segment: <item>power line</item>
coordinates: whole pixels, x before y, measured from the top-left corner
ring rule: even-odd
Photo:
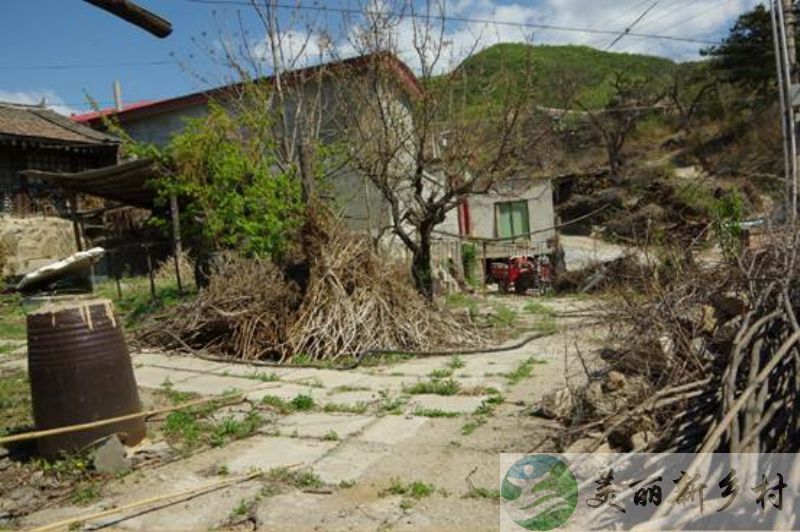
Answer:
[[[603,26],[611,26],[624,17],[646,5],[650,0],[642,0],[633,6],[625,10],[614,17],[603,19],[603,21],[597,24],[592,24],[589,28],[595,28]]]
[[[699,7],[691,0],[687,0],[683,6],[670,10],[667,5],[662,7],[666,12],[655,18],[649,20],[642,25],[641,28],[647,28],[652,27],[655,23],[665,19],[669,19],[681,12],[694,7]],[[723,2],[728,2],[731,0],[712,0],[712,4],[715,4]],[[666,31],[674,26],[674,24],[672,24],[666,28],[662,28],[658,31]],[[705,10],[698,14],[698,16],[710,10]],[[702,4],[700,7],[705,7]]]
[[[496,20],[492,19],[432,14],[419,15],[411,13],[391,12],[338,7],[316,6],[277,3],[271,5],[278,9],[308,11],[345,14],[364,14],[372,16],[392,16],[434,20],[507,26],[525,29],[536,29],[550,31],[617,36],[620,30],[606,30],[593,28]],[[714,41],[670,35],[664,35],[648,33],[630,32],[626,36],[639,38],[711,45],[720,45],[720,41]],[[183,0],[190,3],[214,5],[229,5],[252,6],[252,3],[245,0]]]
[[[654,9],[659,2],[659,0],[656,0],[638,17],[621,33],[606,47],[606,51],[610,50],[615,45],[626,35],[630,34],[631,29],[643,19]]]

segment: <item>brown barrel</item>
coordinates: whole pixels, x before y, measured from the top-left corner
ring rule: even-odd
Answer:
[[[85,423],[142,411],[141,405],[131,362],[119,320],[115,317],[112,302],[102,299],[45,305],[27,315],[28,361],[34,418],[37,430],[41,430]],[[63,454],[82,450],[112,434],[116,434],[128,445],[135,445],[145,437],[144,421],[140,418],[97,428],[46,437],[38,440],[38,448],[41,455],[51,460]]]

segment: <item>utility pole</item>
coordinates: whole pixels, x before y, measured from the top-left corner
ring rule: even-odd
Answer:
[[[771,8],[771,17],[776,60],[776,66],[782,117],[782,126],[785,143],[784,147],[786,178],[786,204],[787,222],[795,224],[797,216],[798,174],[798,125],[796,121],[796,108],[800,103],[800,99],[797,95],[800,88],[797,82],[795,31],[794,0],[773,0]]]
[[[800,88],[798,76],[796,45],[796,21],[795,6],[796,0],[781,0],[782,4],[780,12],[784,20],[785,33],[784,41],[788,74],[788,84],[791,125],[794,133],[791,138],[793,142],[792,149],[793,162],[792,211],[791,219],[794,224],[797,220],[798,184],[798,169],[800,165],[800,154],[798,150],[797,139],[800,134],[800,126],[798,122],[798,106],[800,106]]]

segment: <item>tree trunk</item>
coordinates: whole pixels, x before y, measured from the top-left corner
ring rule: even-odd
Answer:
[[[431,243],[430,236],[432,231],[432,227],[429,229],[420,229],[420,237],[418,247],[414,252],[412,258],[412,276],[414,280],[416,288],[420,294],[428,300],[433,300],[433,275],[431,263]]]

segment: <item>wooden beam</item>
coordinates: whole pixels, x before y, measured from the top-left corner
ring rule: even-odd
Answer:
[[[180,267],[182,260],[182,247],[180,223],[180,213],[176,194],[170,194],[170,207],[172,222],[174,261],[175,259],[176,277],[179,294],[182,291],[182,281],[180,273]]]
[[[132,24],[143,29],[160,38],[164,38],[168,36],[172,33],[172,26],[170,22],[163,18],[143,8],[128,0],[83,0],[86,2],[115,15]]]

